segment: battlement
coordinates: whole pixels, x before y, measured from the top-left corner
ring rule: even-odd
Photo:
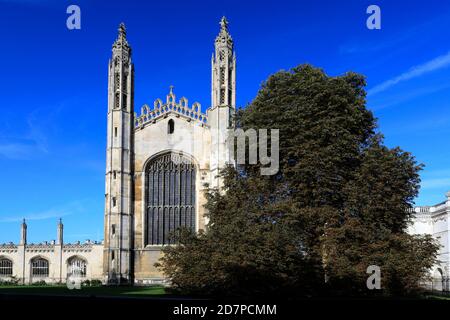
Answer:
[[[413,213],[417,215],[435,214],[439,214],[445,212],[446,210],[450,210],[450,206],[448,205],[446,201],[445,201],[432,206],[417,206],[408,210],[409,213]]]
[[[73,243],[65,243],[63,244],[64,248],[74,248],[91,247],[94,245],[103,245],[103,241],[95,241],[87,240],[82,243],[79,241],[77,241]],[[55,240],[51,240],[53,241],[46,241],[39,243],[29,243],[25,244],[25,247],[30,248],[54,248],[56,244]],[[14,249],[18,248],[18,245],[12,242],[8,242],[10,243],[0,243],[0,249],[4,249],[3,248],[7,249],[11,248]]]
[[[189,122],[191,120],[197,121],[203,124],[207,124],[207,115],[201,112],[201,107],[200,103],[194,102],[191,107],[188,104],[188,100],[184,97],[181,98],[177,104],[176,100],[176,96],[173,92],[173,86],[171,86],[169,94],[166,96],[166,100],[165,104],[161,99],[156,99],[154,102],[154,108],[152,109],[145,103],[141,108],[141,113],[138,117],[135,113],[135,128],[138,129],[149,123],[155,122],[158,118],[163,117],[169,113],[172,112],[178,115],[188,118]]]
[[[7,243],[4,243],[0,244],[0,250],[7,249],[17,249],[18,247],[17,245],[11,242]]]

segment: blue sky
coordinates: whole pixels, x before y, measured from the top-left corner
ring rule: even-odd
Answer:
[[[2,75],[0,79],[0,164],[1,170],[0,199],[0,242],[18,241],[20,220],[24,217],[28,219],[30,242],[55,239],[57,218],[62,217],[65,224],[65,241],[103,239],[103,221],[107,87],[107,63],[120,21],[126,22],[135,65],[135,108],[166,96],[170,84],[174,85],[176,94],[201,103],[204,110],[210,103],[210,60],[220,17],[227,15],[237,54],[237,104],[243,106],[254,98],[261,83],[272,73],[307,62],[323,68],[329,75],[338,75],[350,70],[367,75],[368,106],[375,114],[389,146],[399,146],[415,155],[426,167],[422,174],[422,189],[416,203],[420,206],[444,201],[444,193],[450,189],[450,150],[448,140],[450,127],[450,3],[439,0],[417,1],[323,1],[176,1],[124,1],[0,0],[0,56]],[[75,3],[81,7],[81,30],[67,30],[66,25],[66,7]],[[381,7],[382,30],[366,29],[366,9],[372,3]]]

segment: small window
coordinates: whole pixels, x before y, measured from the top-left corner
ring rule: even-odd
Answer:
[[[113,251],[115,250],[111,251],[111,260],[115,260],[115,251]]]
[[[116,232],[115,225],[116,224],[112,224],[111,229],[112,235],[115,235],[115,230]]]
[[[113,179],[116,179],[116,171],[113,171]]]
[[[168,134],[173,134],[174,130],[174,123],[173,119],[170,119],[168,123]]]
[[[112,198],[113,206],[114,208],[116,205],[116,197],[114,197]]]
[[[117,137],[117,127],[115,127],[114,130],[114,136]]]

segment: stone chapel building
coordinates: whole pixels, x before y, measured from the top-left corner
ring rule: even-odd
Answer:
[[[228,21],[224,17],[220,22],[220,31],[215,40],[211,66],[211,105],[204,114],[198,102],[190,104],[185,97],[177,98],[171,86],[165,100],[155,99],[152,108],[147,105],[142,105],[139,116],[134,111],[134,70],[131,47],[127,41],[125,26],[120,24],[117,37],[112,47],[112,56],[108,65],[107,143],[106,158],[104,232],[103,243],[90,242],[70,244],[63,243],[63,226],[61,220],[57,225],[57,240],[38,244],[27,244],[27,226],[24,220],[21,226],[20,244],[9,243],[0,245],[0,282],[14,279],[22,283],[45,281],[49,283],[64,282],[74,275],[87,280],[99,280],[107,284],[132,283],[138,285],[164,283],[164,276],[154,266],[161,256],[162,246],[172,244],[168,234],[182,225],[196,231],[206,228],[205,205],[206,183],[213,187],[220,187],[219,170],[232,160],[228,147],[227,137],[228,129],[233,129],[232,117],[236,107],[236,58],[233,41],[228,31]],[[410,233],[431,233],[442,245],[439,255],[440,262],[431,271],[434,277],[434,289],[449,290],[450,263],[449,242],[450,191],[445,202],[429,207],[418,207],[414,209],[414,222],[409,229]]]
[[[111,58],[109,62],[107,146],[105,205],[105,232],[103,266],[105,279],[108,283],[131,282],[142,284],[163,280],[163,275],[153,266],[160,259],[162,246],[170,244],[169,233],[181,226],[197,231],[205,227],[205,182],[213,187],[221,185],[217,174],[230,160],[226,138],[228,130],[232,127],[232,116],[235,111],[236,91],[236,61],[232,38],[229,33],[227,20],[224,16],[220,23],[220,31],[215,40],[215,49],[211,63],[211,105],[204,114],[198,101],[190,105],[186,97],[177,98],[172,86],[165,100],[155,99],[152,109],[147,105],[142,106],[140,115],[134,114],[134,66],[124,24],[120,25],[118,37],[113,45]]]
[[[171,244],[168,234],[182,225],[196,231],[204,228],[206,224],[204,213],[206,183],[213,187],[220,186],[219,172],[230,160],[226,138],[227,130],[232,128],[232,116],[235,111],[236,91],[236,58],[232,39],[229,33],[227,20],[224,16],[220,22],[220,31],[215,40],[215,48],[211,62],[211,105],[204,114],[198,101],[190,104],[185,96],[177,99],[172,86],[165,100],[155,99],[152,109],[147,105],[142,106],[139,116],[134,111],[134,66],[132,60],[132,51],[126,37],[126,30],[123,24],[119,26],[117,38],[112,47],[112,56],[108,65],[107,145],[106,156],[104,233],[104,243],[64,244],[62,232],[63,228],[62,222],[58,222],[57,241],[34,244],[27,244],[27,226],[24,220],[21,226],[21,240],[18,245],[11,243],[0,245],[0,281],[16,279],[21,283],[44,281],[48,283],[64,282],[73,275],[110,284],[130,283],[141,284],[161,283],[165,281],[163,275],[153,266],[160,259],[162,246]]]

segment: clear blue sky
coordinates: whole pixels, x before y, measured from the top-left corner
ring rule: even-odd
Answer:
[[[120,21],[126,22],[136,68],[135,85],[135,108],[166,96],[170,84],[175,85],[175,93],[200,102],[205,110],[210,100],[210,60],[220,16],[227,15],[237,53],[237,104],[243,106],[254,98],[262,81],[274,72],[307,62],[323,68],[329,75],[338,75],[350,70],[366,74],[368,83],[368,107],[374,111],[389,146],[399,146],[415,155],[426,167],[422,174],[422,189],[416,203],[420,205],[433,204],[444,200],[444,193],[450,189],[450,150],[448,140],[450,129],[450,2],[438,0],[416,1],[298,1],[158,1],[18,0],[0,0],[0,39],[1,43],[0,114],[0,242],[18,241],[20,219],[25,216],[28,220],[30,242],[55,239],[56,221],[61,216],[65,223],[65,237],[67,241],[103,238],[103,215],[107,92],[107,63]],[[366,29],[366,7],[371,4],[380,5],[382,13],[382,30]],[[70,31],[66,27],[66,8],[71,3],[81,7],[81,30]]]

